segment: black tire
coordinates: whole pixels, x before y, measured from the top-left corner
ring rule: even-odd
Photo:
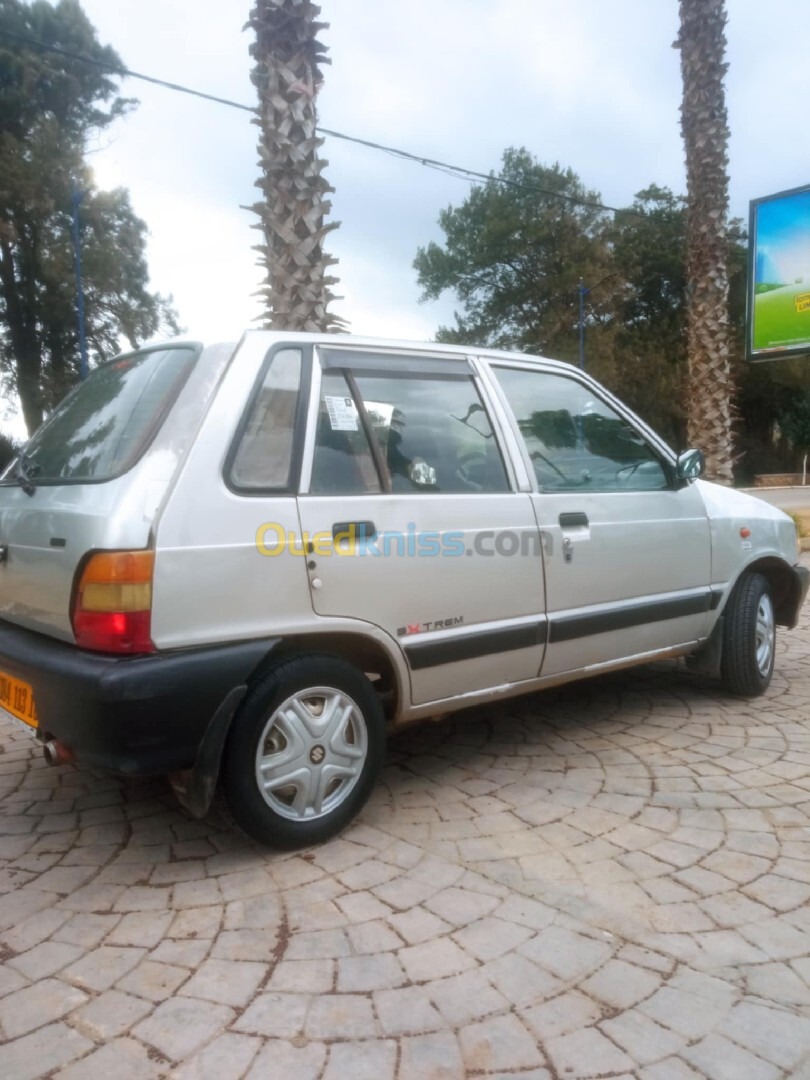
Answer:
[[[771,682],[774,666],[775,644],[775,624],[773,620],[773,605],[768,580],[759,573],[745,572],[735,585],[724,612],[721,676],[725,685],[732,693],[742,696],[758,696],[765,692]],[[766,632],[767,616],[769,612],[770,633]]]
[[[319,844],[336,834],[354,818],[369,797],[382,762],[385,746],[385,721],[379,698],[365,674],[346,662],[327,655],[307,654],[280,663],[261,677],[247,695],[234,718],[226,745],[220,779],[225,803],[237,825],[252,838],[271,847],[288,850]],[[317,712],[319,701],[328,722],[321,741],[317,730],[323,719]],[[259,783],[260,774],[277,787],[264,793]]]

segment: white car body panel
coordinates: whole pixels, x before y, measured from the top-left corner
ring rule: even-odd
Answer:
[[[0,618],[70,642],[69,607],[77,565],[88,550],[155,547],[151,632],[156,649],[170,651],[263,638],[334,642],[336,635],[367,639],[388,656],[396,681],[395,721],[403,721],[661,656],[684,654],[708,638],[740,573],[761,558],[789,567],[796,562],[795,527],[787,515],[756,498],[698,480],[660,491],[539,492],[517,425],[496,379],[499,365],[557,373],[583,383],[631,424],[672,469],[676,456],[659,437],[597,383],[568,365],[523,355],[353,337],[249,331],[238,344],[209,346],[150,447],[127,475],[106,483],[40,487],[34,502],[18,487],[6,484],[0,493],[0,538],[14,546],[13,566],[3,567]],[[317,346],[400,357],[464,357],[479,387],[505,462],[510,490],[505,494],[313,496],[308,492],[319,384]],[[237,493],[225,482],[225,461],[268,349],[281,344],[314,349],[312,389],[302,443],[300,491],[272,496]],[[534,554],[509,557],[374,558],[353,556],[318,558],[311,570],[304,554],[261,555],[256,534],[267,521],[294,535],[330,531],[337,520],[372,519],[380,531],[462,532],[466,542],[478,531],[508,531],[537,540]],[[494,635],[547,623],[549,634],[524,647],[454,661],[451,645],[478,633]],[[401,629],[438,620],[449,624],[417,634],[421,648],[442,645],[446,660],[420,668],[408,660],[411,635]],[[608,630],[555,639],[554,625],[573,619],[597,619],[611,613],[619,624]],[[677,602],[696,610],[633,622],[629,610]],[[559,515],[583,512],[588,525],[563,527]],[[53,535],[66,539],[63,549],[49,546]]]

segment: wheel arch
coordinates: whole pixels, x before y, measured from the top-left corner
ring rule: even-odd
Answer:
[[[687,666],[697,673],[719,676],[723,655],[724,624],[730,599],[742,578],[749,574],[760,573],[768,583],[774,607],[775,624],[791,629],[796,625],[801,598],[801,587],[790,565],[777,556],[764,556],[743,567],[736,578],[726,591],[717,619],[708,638],[686,660]]]
[[[792,568],[781,558],[774,556],[764,556],[747,565],[741,572],[727,596],[729,596],[742,576],[748,573],[760,573],[768,582],[774,609],[775,622],[779,625],[791,628],[795,627],[798,617],[799,604],[801,599],[799,582]]]
[[[230,728],[223,752],[218,783],[218,803],[232,822],[255,841],[284,851],[325,842],[345,827],[366,803],[385,757],[386,723],[381,696],[362,669],[370,659],[380,668],[379,661],[369,654],[356,653],[354,663],[330,650],[308,648],[302,651],[273,651],[272,662],[251,686]],[[374,671],[377,682],[386,676]],[[325,713],[328,702],[335,706]]]
[[[331,656],[351,664],[371,678],[371,682],[381,699],[386,720],[392,721],[397,717],[406,704],[406,689],[397,666],[387,650],[380,642],[364,634],[340,631],[331,631],[323,633],[286,635],[272,646],[254,669],[247,681],[249,688],[272,667],[287,659],[307,653],[314,653]]]
[[[382,643],[367,634],[338,630],[321,633],[287,635],[268,642],[266,651],[240,685],[233,687],[211,720],[200,744],[196,760],[192,767],[169,777],[179,801],[194,817],[201,818],[208,812],[218,782],[225,745],[235,716],[242,701],[255,683],[277,664],[306,653],[325,655],[348,662],[368,676],[380,699],[386,721],[391,724],[407,706],[409,688],[405,682],[406,678]]]

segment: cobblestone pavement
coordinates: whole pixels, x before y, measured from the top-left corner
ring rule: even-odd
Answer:
[[[633,1077],[645,1080],[810,1078],[810,610],[799,631],[782,635],[774,684],[765,699],[740,702],[675,665],[642,669],[477,711],[397,736],[378,790],[360,821],[336,841],[304,853],[281,855],[259,850],[227,831],[183,816],[162,783],[128,783],[72,767],[46,768],[25,734],[0,725],[0,1075],[15,1080],[38,1077],[240,1077],[372,1080],[502,1076],[530,1078]]]

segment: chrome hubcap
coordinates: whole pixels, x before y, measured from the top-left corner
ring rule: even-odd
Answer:
[[[258,744],[255,769],[256,779],[261,794],[272,810],[288,820],[301,821],[317,819],[333,811],[347,798],[359,779],[367,756],[367,732],[361,711],[349,696],[334,688],[314,687],[295,693],[279,706],[267,722]]]
[[[756,660],[759,672],[765,678],[769,673],[773,657],[775,638],[775,628],[773,608],[770,597],[766,594],[760,598],[756,621]]]

